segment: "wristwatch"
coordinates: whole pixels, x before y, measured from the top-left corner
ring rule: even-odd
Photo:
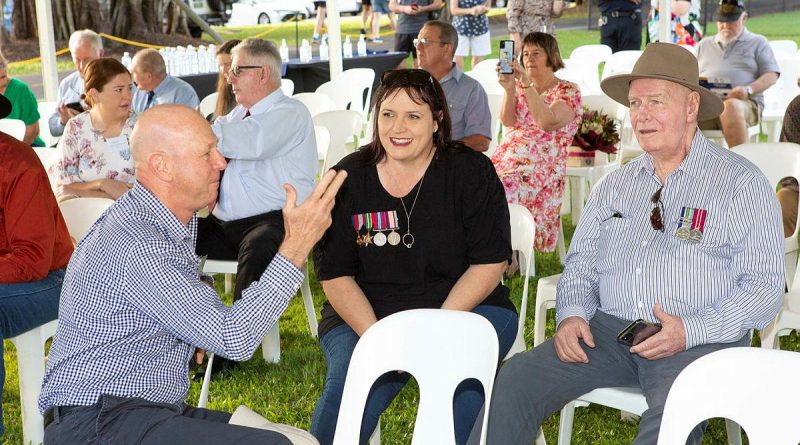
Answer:
[[[746,88],[746,90],[748,97],[752,96],[753,94],[753,89],[749,84]]]

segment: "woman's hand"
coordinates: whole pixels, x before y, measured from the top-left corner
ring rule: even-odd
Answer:
[[[520,63],[516,61],[512,61],[511,66],[513,70],[513,75],[516,80],[524,85],[529,85],[531,82],[524,68]]]
[[[505,90],[506,94],[510,94],[513,95],[516,81],[514,74],[506,74],[500,73],[500,66],[498,62],[496,69],[498,76],[498,81],[502,88]]]
[[[110,196],[115,200],[132,188],[132,184],[111,179],[103,179],[99,181],[99,189],[104,192]]]

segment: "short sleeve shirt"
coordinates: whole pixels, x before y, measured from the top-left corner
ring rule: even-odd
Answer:
[[[396,34],[417,34],[422,28],[425,22],[429,20],[429,13],[425,12],[414,15],[411,15],[403,13],[397,13],[397,25]],[[403,6],[409,6],[415,3],[421,6],[427,6],[431,4],[431,0],[397,0],[397,4]]]
[[[12,104],[12,112],[6,117],[9,119],[15,119],[22,120],[27,127],[39,121],[40,115],[38,111],[38,104],[36,98],[28,86],[23,82],[17,79],[11,78],[4,94],[4,95]],[[45,142],[37,136],[33,144],[35,146],[45,146]]]
[[[488,23],[488,18],[485,13],[478,16],[467,15],[459,16],[454,16],[452,22],[459,36],[479,36],[489,32]],[[485,0],[458,0],[458,6],[461,8],[470,8],[485,4]]]
[[[489,159],[482,154],[463,148],[458,151],[440,150],[420,182],[402,199],[410,213],[407,219],[401,199],[391,196],[381,185],[375,165],[367,161],[366,151],[354,152],[337,165],[349,174],[336,200],[332,225],[315,250],[315,265],[318,280],[328,280],[351,275],[366,296],[378,319],[403,310],[419,308],[440,308],[456,282],[472,264],[491,264],[509,260],[511,252],[509,213],[503,187]],[[509,290],[500,283],[481,303],[516,310],[508,297]],[[344,322],[327,301],[322,310],[320,335]],[[404,240],[396,244],[375,242],[378,232],[389,238],[406,235]],[[410,241],[409,232],[415,237],[412,246],[407,248],[403,241]],[[362,242],[365,235],[372,239],[367,243]]]

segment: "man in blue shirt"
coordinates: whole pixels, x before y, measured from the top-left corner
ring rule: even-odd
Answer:
[[[216,138],[205,120],[197,112],[183,106],[163,105],[142,113],[129,141],[137,172],[137,184],[102,215],[76,249],[66,271],[60,300],[58,330],[51,349],[39,402],[45,425],[45,444],[109,443],[120,444],[292,444],[282,434],[227,424],[229,413],[190,407],[184,403],[189,386],[188,363],[197,348],[240,361],[249,358],[278,319],[303,281],[302,269],[312,247],[328,227],[335,196],[346,174],[329,172],[302,205],[296,206],[297,191],[287,183],[283,215],[287,234],[274,257],[258,281],[244,291],[242,298],[230,307],[221,304],[213,288],[205,284],[199,270],[200,260],[194,252],[197,224],[195,212],[216,198],[220,174],[227,164],[216,147]]]
[[[418,52],[419,68],[426,70],[439,81],[447,99],[452,129],[452,139],[461,141],[475,150],[482,152],[487,150],[492,137],[491,132],[491,116],[486,93],[478,81],[464,74],[453,61],[455,49],[458,44],[458,35],[454,27],[448,23],[436,20],[432,20],[425,23],[414,42]]]
[[[101,36],[91,30],[85,29],[73,32],[69,40],[69,48],[76,70],[63,79],[59,86],[57,101],[57,108],[48,120],[51,136],[62,136],[67,121],[81,112],[79,108],[86,108],[83,104],[81,96],[85,91],[82,71],[89,62],[104,56]],[[73,103],[72,107],[68,106]]]
[[[544,419],[578,397],[600,387],[640,387],[649,407],[641,417],[635,445],[656,444],[663,408],[672,382],[687,365],[701,356],[729,347],[750,345],[751,330],[764,328],[775,318],[781,306],[784,288],[784,242],[779,209],[773,189],[758,168],[737,154],[709,142],[697,128],[697,121],[717,117],[723,109],[722,101],[707,89],[700,87],[697,62],[691,53],[671,43],[650,43],[630,74],[608,77],[600,85],[610,98],[630,107],[631,122],[638,141],[646,153],[607,176],[592,193],[574,235],[557,290],[555,337],[509,360],[499,371],[491,402],[487,444],[532,444]],[[617,342],[617,335],[636,319],[647,320],[650,337],[633,339],[632,346]],[[700,425],[691,432],[687,444],[700,443],[705,425]]]
[[[167,73],[165,61],[159,52],[153,49],[144,49],[136,53],[132,61],[131,73],[138,90],[134,92],[132,107],[134,112],[140,113],[155,105],[166,104],[181,104],[196,109],[199,103],[197,94],[189,84],[181,79],[172,76]]]

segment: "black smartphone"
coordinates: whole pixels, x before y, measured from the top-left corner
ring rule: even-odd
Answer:
[[[499,48],[499,60],[500,68],[499,72],[502,74],[512,74],[513,70],[511,66],[514,56],[514,40],[501,40]]]
[[[618,334],[617,339],[618,342],[629,347],[635,346],[642,342],[651,336],[659,332],[662,328],[661,324],[653,323],[640,319],[637,320],[632,322]]]
[[[85,111],[81,103],[82,102],[70,102],[72,103],[67,103],[66,106],[71,109],[75,110],[79,112],[83,112]]]

